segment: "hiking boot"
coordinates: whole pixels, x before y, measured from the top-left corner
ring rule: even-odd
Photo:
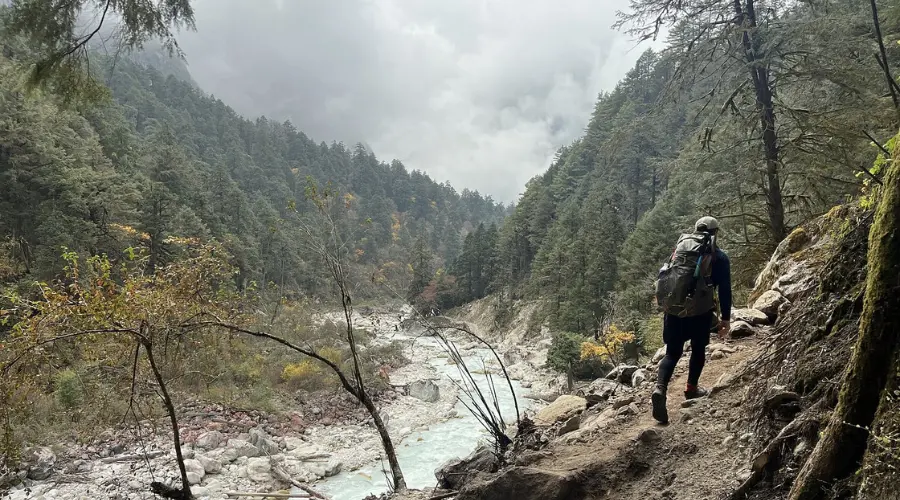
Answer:
[[[667,388],[665,386],[657,385],[651,397],[652,407],[652,417],[662,424],[668,424],[668,415],[666,405],[666,392]]]
[[[685,399],[688,400],[704,397],[708,396],[708,391],[702,387],[689,385],[686,389],[684,393]]]

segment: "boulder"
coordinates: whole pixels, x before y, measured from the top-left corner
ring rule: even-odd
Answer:
[[[271,455],[279,453],[279,445],[262,429],[258,427],[249,430],[249,442],[258,449],[261,454],[266,455]]]
[[[753,308],[762,312],[768,316],[773,321],[777,316],[779,306],[786,300],[782,294],[774,290],[768,290],[761,295],[753,304]]]
[[[458,500],[564,500],[575,497],[578,492],[577,482],[573,476],[557,472],[521,466],[512,466],[496,476],[480,474],[468,482],[460,491],[456,498]]]
[[[484,473],[492,473],[498,470],[500,463],[498,458],[489,447],[483,446],[477,449],[466,457],[458,459],[453,459],[447,462],[435,471],[435,475],[439,487],[443,489],[454,490],[458,490],[468,483],[469,479],[475,474],[479,472]]]
[[[432,380],[426,380],[422,381],[417,381],[408,385],[408,394],[417,399],[427,402],[437,402],[440,398],[440,393],[439,388]]]
[[[191,485],[200,483],[202,479],[206,474],[205,468],[200,461],[193,459],[188,459],[184,461],[185,469],[188,476],[188,481]]]
[[[755,332],[754,328],[748,323],[743,321],[738,321],[731,324],[730,334],[732,338],[742,338],[752,336]]]
[[[29,449],[24,452],[22,458],[27,470],[26,478],[33,480],[44,480],[50,477],[53,472],[57,457],[49,447],[35,447]]]
[[[269,459],[265,457],[254,457],[248,459],[245,470],[245,474],[247,478],[254,482],[261,483],[269,483],[273,481],[271,473],[271,465]]]
[[[260,455],[260,450],[247,441],[239,439],[229,439],[225,450],[222,455],[222,461],[231,462],[241,457],[256,457]]]
[[[639,367],[632,365],[623,365],[618,366],[609,372],[606,377],[607,379],[616,380],[621,383],[630,384],[632,376]]]
[[[651,364],[656,364],[660,362],[665,355],[666,353],[666,347],[664,346],[658,349],[655,353],[651,359]]]
[[[326,462],[308,463],[307,466],[313,473],[320,477],[325,478],[334,476],[340,473],[343,467],[343,463],[336,459],[332,458]]]
[[[222,469],[222,465],[220,461],[216,459],[203,455],[197,455],[196,459],[202,466],[206,474],[216,474],[220,473]]]
[[[537,425],[549,426],[559,421],[566,420],[572,416],[580,413],[586,409],[587,403],[586,399],[581,397],[569,395],[562,395],[551,404],[537,412],[534,420]]]
[[[769,317],[763,312],[759,310],[751,308],[747,308],[743,309],[733,309],[731,315],[731,321],[743,321],[753,325],[765,325],[770,323]]]
[[[637,369],[632,375],[630,382],[632,387],[636,388],[641,386],[647,379],[647,375],[646,371],[642,369]]]
[[[198,437],[194,446],[202,450],[210,450],[218,448],[224,443],[226,439],[224,434],[218,431],[210,431],[202,434]]]

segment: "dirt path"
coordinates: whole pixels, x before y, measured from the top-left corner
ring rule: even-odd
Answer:
[[[660,425],[651,417],[649,396],[653,386],[640,392],[639,414],[628,417],[617,417],[616,421],[584,442],[571,444],[556,442],[547,449],[551,453],[531,466],[560,473],[577,475],[584,488],[585,498],[612,498],[624,500],[644,500],[660,498],[709,499],[723,498],[739,482],[741,472],[747,468],[747,459],[742,451],[744,445],[733,429],[744,395],[743,386],[729,387],[708,398],[700,399],[692,408],[682,408],[688,352],[679,363],[669,388],[667,401],[670,419],[669,425]],[[733,372],[743,362],[755,354],[758,347],[757,341],[751,338],[728,342],[737,351],[722,359],[708,359],[701,377],[702,387],[712,388],[723,374]]]

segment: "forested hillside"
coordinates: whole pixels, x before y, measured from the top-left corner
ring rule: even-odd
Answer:
[[[304,211],[306,191],[312,183],[323,188],[329,184],[349,209],[341,222],[363,276],[384,275],[403,289],[411,279],[411,252],[421,238],[420,250],[440,259],[429,263],[431,270],[456,257],[462,249],[464,235],[482,223],[500,222],[506,209],[481,194],[438,183],[420,171],[409,171],[398,161],[383,163],[362,145],[350,148],[338,143],[317,143],[287,123],[241,118],[227,105],[185,81],[124,59],[104,60],[98,57],[113,99],[78,110],[66,109],[51,93],[27,97],[22,90],[23,75],[8,57],[0,61],[2,96],[0,117],[0,233],[3,237],[0,267],[4,281],[25,277],[46,279],[61,271],[63,248],[86,254],[105,253],[116,259],[127,247],[142,245],[149,251],[151,268],[172,261],[171,238],[216,238],[223,242],[239,271],[239,285],[272,283],[292,293],[319,293],[322,272],[301,253],[295,210]]]
[[[561,150],[547,172],[531,180],[515,211],[501,229],[496,245],[479,257],[491,279],[489,289],[509,298],[542,298],[546,304],[542,314],[554,329],[590,334],[615,320],[638,334],[659,332],[641,321],[651,310],[654,275],[679,234],[705,213],[717,217],[725,227],[719,243],[731,256],[736,289],[747,291],[760,267],[780,240],[799,224],[858,194],[865,183],[880,183],[880,166],[872,170],[872,160],[896,132],[897,116],[880,63],[879,46],[869,2],[766,3],[755,10],[753,30],[746,38],[730,29],[735,7],[728,2],[711,2],[671,9],[654,0],[633,1],[633,14],[623,14],[623,26],[638,36],[652,37],[660,24],[672,23],[668,47],[661,52],[646,51],[613,91],[600,94],[584,136]],[[899,62],[897,5],[881,1],[884,48],[892,69]]]

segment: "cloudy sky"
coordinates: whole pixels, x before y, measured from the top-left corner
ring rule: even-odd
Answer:
[[[408,168],[424,170],[439,181],[449,180],[458,190],[466,186],[505,202],[516,200],[526,181],[545,169],[557,148],[580,136],[599,91],[611,89],[646,47],[611,29],[616,10],[626,8],[626,0],[196,0],[197,32],[178,36],[194,78],[204,88],[249,117],[263,114],[276,119],[289,119],[316,141],[366,142],[381,160],[400,159]]]

